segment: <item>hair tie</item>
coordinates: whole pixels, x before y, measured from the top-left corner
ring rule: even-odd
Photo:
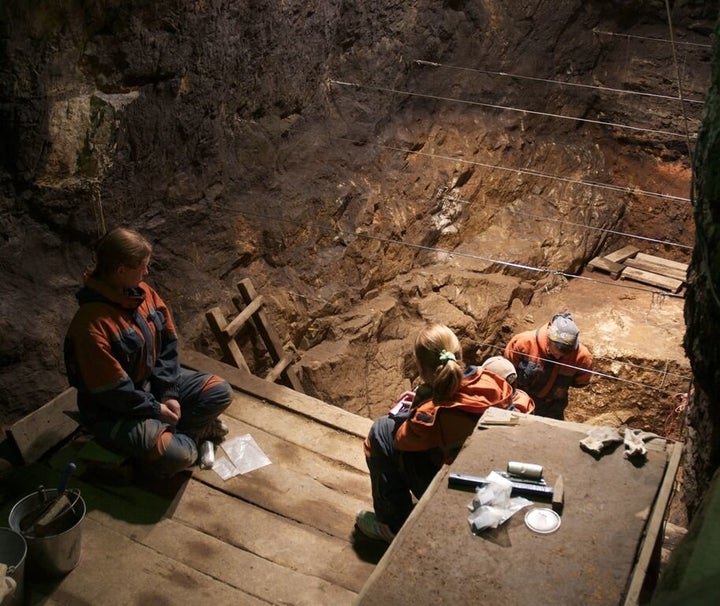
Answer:
[[[448,352],[448,351],[444,349],[440,352],[439,356],[439,360],[442,365],[446,365],[448,361],[456,361],[456,357],[455,356],[452,352]]]

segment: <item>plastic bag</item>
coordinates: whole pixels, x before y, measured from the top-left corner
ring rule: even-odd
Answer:
[[[237,475],[247,473],[255,469],[271,464],[270,460],[260,448],[249,433],[223,442],[220,448],[226,453],[227,457],[223,456],[216,459],[212,468],[224,481]]]
[[[493,471],[485,478],[486,482],[483,486],[476,488],[475,496],[468,507],[471,512],[467,519],[473,533],[477,533],[487,528],[496,528],[506,521],[522,508],[532,505],[532,501],[522,497],[511,497],[512,483],[508,479]]]

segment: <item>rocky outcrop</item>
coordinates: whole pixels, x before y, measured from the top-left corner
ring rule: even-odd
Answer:
[[[684,343],[695,377],[695,391],[688,410],[688,451],[690,455],[686,463],[684,484],[689,512],[693,513],[699,508],[704,493],[720,463],[720,352],[716,344],[720,334],[720,324],[715,320],[720,312],[720,188],[720,91],[720,52],[716,46],[713,64],[713,83],[707,97],[703,127],[694,153],[695,177],[693,204],[696,226],[696,240],[689,275],[689,283],[685,313],[687,330]]]

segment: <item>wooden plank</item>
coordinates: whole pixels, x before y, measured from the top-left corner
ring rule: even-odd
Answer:
[[[606,260],[617,263],[623,263],[627,259],[636,255],[640,250],[630,244],[618,250],[603,256]]]
[[[688,269],[688,264],[671,260],[656,256],[643,253],[638,253],[635,258],[653,263],[680,271],[686,274]]]
[[[211,518],[224,522],[221,516],[195,515],[187,518],[185,525],[177,519],[164,520],[153,526],[149,532],[139,538],[141,544],[223,583],[241,592],[233,603],[240,603],[241,594],[252,595],[270,604],[289,604],[309,606],[320,604],[351,604],[356,594],[353,590],[322,578],[322,574],[328,575],[314,563],[308,562],[306,550],[311,543],[315,543],[318,536],[307,532],[304,545],[297,545],[300,556],[286,564],[276,563],[270,558],[253,554],[239,538],[250,520],[243,515],[228,516],[236,520],[232,533],[226,524],[214,524],[215,530],[220,533],[218,538],[204,531],[205,522]],[[287,524],[274,517],[261,525],[262,529],[275,539],[275,543],[284,547],[279,553],[287,552],[286,535],[280,533],[291,532]],[[315,548],[316,556],[322,559],[327,569],[333,569],[333,561],[328,559],[328,546],[326,541],[324,553]],[[226,498],[222,506],[214,511],[232,511],[238,514],[237,503]],[[333,575],[339,581],[357,585],[357,569],[354,575]],[[197,506],[219,505],[220,499],[214,499],[211,494],[208,500],[194,502]],[[308,573],[303,568],[311,563],[311,569]],[[338,556],[340,551],[335,547],[333,555]],[[263,516],[272,517],[268,512],[260,512]],[[212,604],[224,603],[213,598]],[[182,603],[203,603],[186,600]],[[199,521],[202,529],[195,529]]]
[[[687,270],[684,271],[679,269],[662,265],[639,257],[639,255],[635,258],[627,259],[625,262],[625,266],[665,276],[680,281],[685,282],[687,278]]]
[[[223,330],[228,338],[234,338],[237,333],[244,324],[251,319],[252,315],[258,311],[264,302],[262,296],[258,296],[245,307]]]
[[[333,536],[345,539],[353,528],[357,512],[361,510],[371,508],[371,496],[369,491],[364,499],[338,492],[316,480],[294,470],[271,464],[246,474],[224,480],[213,472],[204,473],[202,477],[206,484],[246,502],[267,510],[276,512],[286,518],[314,528]]]
[[[70,435],[77,429],[78,423],[67,412],[73,413],[76,409],[76,392],[75,388],[69,388],[33,412],[14,423],[7,431],[18,449],[25,464],[33,462]]]
[[[635,606],[639,603],[640,595],[651,560],[656,550],[657,543],[662,540],[661,532],[681,461],[683,449],[683,443],[670,444],[668,465],[648,522],[636,565],[630,581],[623,606]]]
[[[662,288],[671,292],[676,293],[682,288],[683,282],[681,281],[631,267],[626,267],[620,274],[620,279],[628,279],[639,282]]]
[[[368,471],[362,452],[362,441],[356,438],[350,443],[348,436],[296,416],[297,424],[290,423],[293,428],[293,441],[289,442],[252,424],[234,419],[234,410],[241,409],[247,414],[247,407],[237,400],[223,417],[229,428],[228,440],[234,437],[250,434],[261,449],[275,465],[279,465],[308,476],[328,487],[354,496],[360,499],[367,499],[371,489]],[[312,424],[317,428],[324,429],[324,436],[318,437],[316,432],[307,430],[304,424]],[[197,469],[193,472],[198,479],[206,479],[207,474],[216,472]],[[318,444],[323,446],[323,452],[317,452],[312,448]],[[277,425],[284,425],[285,421],[277,418]],[[216,457],[221,456],[222,451],[218,449]],[[283,413],[282,409],[276,409],[275,413]],[[353,458],[352,464],[347,463]]]
[[[216,307],[209,310],[206,314],[206,318],[215,337],[223,352],[224,357],[230,362],[247,374],[251,374],[250,370],[238,345],[234,339],[228,337],[224,332],[227,325],[227,321],[220,309]]]
[[[199,482],[193,481],[188,487],[183,498],[173,516],[173,520],[185,524],[283,567],[300,571],[354,592],[359,590],[374,568],[369,562],[362,561],[349,541],[352,526],[346,529],[346,536],[340,538],[300,525],[273,512],[261,509],[216,490]],[[332,604],[332,601],[319,600],[318,604]],[[316,503],[316,507],[322,507],[321,503]],[[227,515],[217,515],[225,511]],[[296,603],[292,599],[287,603]]]
[[[239,393],[235,399],[238,405],[233,404],[228,410],[226,414],[277,437],[290,444],[309,449],[329,459],[341,462],[344,465],[363,472],[368,471],[362,447],[363,437],[337,430],[333,431],[328,426],[298,415],[292,411]],[[367,429],[365,436],[369,432],[372,422],[368,419],[362,419]]]
[[[266,381],[249,373],[244,373],[236,368],[193,350],[183,350],[180,354],[181,363],[190,368],[209,371],[223,377],[238,390],[268,401],[279,407],[302,415],[330,427],[355,435],[364,439],[372,423],[369,419],[359,416],[287,387]]]
[[[593,270],[599,270],[610,274],[613,278],[617,278],[624,267],[621,263],[617,263],[609,260],[603,257],[594,257],[587,265]]]
[[[281,361],[284,349],[281,341],[261,308],[252,316],[257,330],[266,346],[270,354],[274,364],[276,364]],[[249,305],[258,295],[250,279],[244,279],[238,283],[237,287],[245,303]],[[286,378],[292,388],[300,392],[304,391],[301,383],[293,368],[289,367],[284,369],[281,375]]]
[[[642,253],[638,253],[633,260],[642,263],[646,263],[655,268],[648,271],[651,271],[686,281],[688,269],[688,264],[674,261],[655,256]]]
[[[37,604],[65,606],[69,604],[102,604],[106,606],[122,606],[132,604],[239,604],[251,606],[267,606],[267,602],[226,583],[209,574],[196,570],[193,564],[188,565],[178,559],[179,553],[170,556],[143,545],[135,540],[99,523],[91,516],[86,516],[82,530],[82,554],[78,567],[62,579],[43,582],[37,580],[26,584],[26,598],[28,604]],[[208,554],[200,549],[202,544],[197,544],[194,556],[198,560]]]

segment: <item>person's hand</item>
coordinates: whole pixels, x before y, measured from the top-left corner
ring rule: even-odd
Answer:
[[[180,420],[181,412],[180,404],[178,400],[170,398],[160,404],[160,408],[159,419],[175,427]]]

